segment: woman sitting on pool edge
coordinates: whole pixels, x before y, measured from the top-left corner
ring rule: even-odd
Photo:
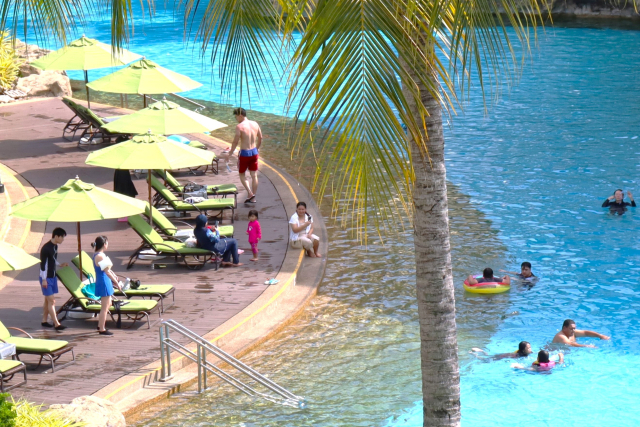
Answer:
[[[493,360],[499,360],[507,358],[519,358],[528,357],[533,352],[530,343],[526,341],[521,341],[518,346],[518,350],[514,352],[497,354],[489,357]],[[472,348],[470,352],[475,354],[482,353],[485,355],[489,355],[487,352],[479,348]]]
[[[313,219],[311,215],[306,212],[306,202],[298,202],[296,206],[296,212],[291,217],[289,221],[291,231],[290,234],[290,244],[293,249],[304,249],[309,257],[315,257],[320,258],[321,256],[318,251],[319,249],[319,237],[313,234]]]
[[[549,352],[544,350],[540,350],[536,361],[532,363],[531,367],[526,367],[519,364],[513,364],[512,367],[518,369],[528,370],[536,372],[546,371],[550,370],[556,366],[556,362],[550,360]],[[558,364],[564,364],[564,357],[562,353],[558,353]]]

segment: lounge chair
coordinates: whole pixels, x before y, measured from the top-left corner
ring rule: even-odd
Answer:
[[[64,285],[71,295],[70,299],[58,310],[58,314],[64,312],[63,316],[58,316],[59,320],[63,320],[69,312],[79,312],[96,314],[100,312],[101,306],[98,302],[92,303],[92,301],[85,297],[81,290],[84,285],[78,276],[71,267],[63,267],[56,272],[58,278]],[[114,314],[125,315],[134,322],[128,327],[130,328],[139,320],[146,318],[149,329],[151,325],[150,320],[150,313],[157,309],[160,318],[160,312],[157,301],[153,300],[128,300],[121,307],[118,313],[113,305],[109,308],[109,313],[112,319]]]
[[[83,131],[89,128],[90,124],[89,122],[84,120],[78,113],[77,104],[72,100],[63,96],[62,101],[74,114],[74,115],[67,123],[63,129],[63,138],[69,141],[72,141],[78,131]],[[72,135],[69,139],[68,135]]]
[[[196,269],[203,268],[207,261],[218,258],[215,253],[204,249],[187,247],[185,244],[172,238],[165,240],[152,228],[142,216],[138,215],[128,217],[128,223],[132,228],[143,240],[142,244],[130,257],[127,269],[130,269],[136,261],[141,251],[149,249],[153,250],[157,255],[162,256],[173,257],[175,263],[182,262],[189,268]],[[215,265],[216,271],[218,268],[218,264],[216,261]]]
[[[102,128],[106,123],[104,120],[88,108],[76,103],[68,98],[63,98],[63,101],[76,115],[68,122],[63,131],[63,137],[68,140],[65,135],[73,132],[72,140],[75,136],[75,133],[79,130],[83,131],[80,136],[78,146],[90,144],[98,137],[102,138],[102,143],[108,143],[114,140],[130,138],[130,134],[112,133]],[[85,142],[82,145],[83,137]]]
[[[179,200],[168,188],[164,186],[156,176],[152,173],[150,177],[152,187],[156,190],[155,201],[155,206],[161,205],[163,201],[170,205],[175,210],[181,212],[192,212],[194,211],[207,213],[207,211],[212,210],[219,211],[219,214],[214,216],[222,221],[224,210],[231,210],[231,222],[234,223],[235,204],[234,200],[228,199],[219,199],[217,198],[205,200],[199,203],[192,204]]]
[[[186,226],[187,228],[180,229],[159,211],[155,208],[152,207],[152,222],[158,231],[163,235],[183,241],[193,236],[193,227],[192,225],[182,221],[176,221]],[[233,237],[234,233],[234,226],[230,225],[226,225],[224,226],[218,226],[217,228],[221,236],[228,237]],[[149,217],[149,208],[147,205],[144,212],[145,216]]]
[[[217,176],[219,172],[219,158],[214,154],[213,158],[210,166],[212,171]],[[209,148],[206,145],[200,142],[195,140],[191,140],[187,145],[194,148],[198,148],[206,150]],[[189,168],[192,173],[200,169],[201,167],[195,168]],[[208,172],[209,165],[203,167],[205,168],[204,173]]]
[[[55,363],[64,353],[71,352],[72,356],[72,360],[58,367],[59,369],[75,362],[75,356],[73,348],[67,341],[46,339],[38,339],[34,338],[28,333],[22,329],[11,327],[5,327],[0,321],[0,342],[10,343],[16,345],[16,357],[19,361],[20,354],[40,355],[40,360],[35,369],[39,367],[44,359],[50,360],[52,372],[55,372]],[[9,329],[16,330],[26,335],[29,338],[18,337],[12,336]]]
[[[0,360],[0,393],[3,393],[27,383],[27,379],[26,366],[22,362],[15,360]],[[4,383],[11,380],[13,376],[19,372],[23,372],[24,378],[21,382],[5,387]]]
[[[219,196],[225,198],[230,195],[233,195],[236,209],[237,207],[237,200],[238,190],[235,184],[221,184],[217,185],[206,185],[208,195]],[[180,183],[170,172],[161,170],[155,170],[154,172],[165,181],[165,182],[173,192],[183,194],[185,190],[185,186]]]
[[[140,297],[144,299],[149,298],[156,298],[160,303],[160,312],[164,313],[164,299],[172,295],[172,304],[167,306],[167,308],[175,303],[175,288],[169,284],[162,285],[152,284],[144,284],[138,289],[129,289],[124,293],[116,288],[114,288],[114,295],[119,296],[123,296],[129,299],[136,297]],[[86,278],[87,277],[95,278],[96,274],[92,259],[86,252],[82,251],[81,253],[82,259],[82,272]],[[79,270],[79,256],[75,256],[72,260],[72,262]],[[124,279],[123,275],[117,277]]]

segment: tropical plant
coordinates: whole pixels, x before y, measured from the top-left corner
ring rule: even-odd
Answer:
[[[8,393],[2,393],[0,396],[0,426],[7,427],[14,427],[15,423],[16,413],[14,409],[14,405],[10,400],[9,402],[10,394]]]
[[[37,405],[22,399],[13,403],[15,407],[15,412],[17,416],[15,420],[15,427],[81,427],[86,425],[86,423],[81,423],[68,420],[54,410],[48,410],[42,411],[42,405]]]
[[[0,88],[5,89],[11,89],[19,75],[20,67],[25,61],[17,55],[13,47],[11,38],[8,32],[5,31],[0,33]]]

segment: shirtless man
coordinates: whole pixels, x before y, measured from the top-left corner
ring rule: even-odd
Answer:
[[[608,340],[611,338],[609,337],[593,331],[585,330],[577,330],[575,322],[570,319],[568,319],[563,322],[562,330],[554,336],[552,343],[560,343],[575,347],[584,347],[595,348],[595,345],[588,345],[578,344],[576,340],[577,337],[594,337],[603,340]]]
[[[244,203],[256,203],[256,194],[258,187],[258,180],[257,176],[258,166],[258,151],[262,142],[262,135],[260,127],[257,122],[246,119],[246,111],[242,108],[235,108],[233,113],[238,123],[236,130],[234,139],[228,155],[227,160],[232,156],[239,142],[240,146],[240,151],[238,157],[238,168],[240,180],[247,191],[248,196]],[[246,172],[249,169],[252,181],[251,186],[247,183]]]

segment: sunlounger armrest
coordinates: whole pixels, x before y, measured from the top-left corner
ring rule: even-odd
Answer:
[[[184,221],[174,221],[176,222],[187,226],[191,229],[193,230],[194,228],[192,225]],[[176,230],[178,230],[177,227]]]
[[[19,328],[11,327],[7,327],[7,329],[17,330],[18,331],[23,333],[29,337],[29,338],[33,339],[33,338],[30,334],[23,330]]]

